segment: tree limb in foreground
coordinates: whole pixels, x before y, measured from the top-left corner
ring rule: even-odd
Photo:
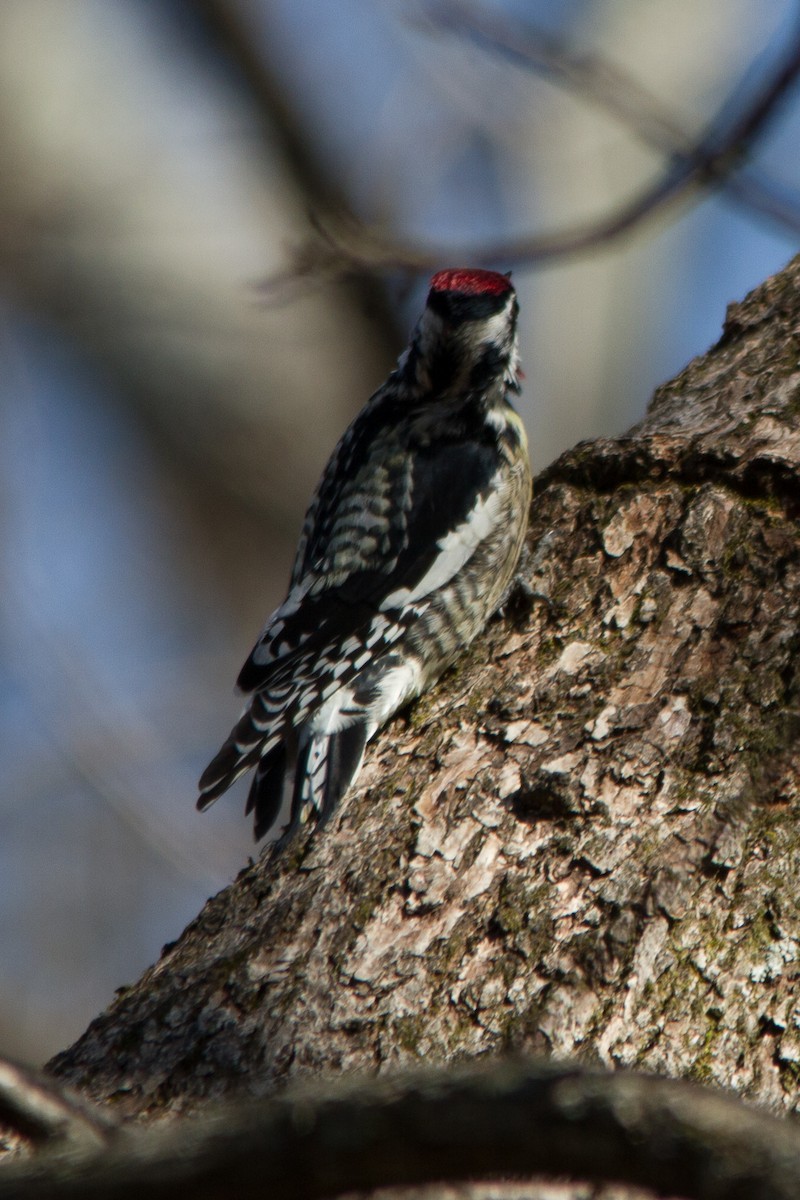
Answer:
[[[574,1066],[506,1061],[453,1070],[295,1089],[277,1100],[231,1104],[214,1114],[121,1134],[108,1150],[45,1155],[0,1171],[0,1200],[128,1200],[145,1195],[151,1200],[190,1194],[194,1200],[248,1199],[313,1200],[382,1187],[522,1176],[559,1176],[597,1183],[625,1183],[647,1188],[659,1195],[708,1200],[794,1200],[800,1192],[800,1141],[795,1124],[752,1110],[731,1097],[684,1083],[635,1074],[602,1072]]]
[[[40,1147],[94,1147],[107,1141],[114,1126],[111,1117],[101,1109],[46,1074],[6,1060],[0,1060],[0,1130],[3,1126]]]

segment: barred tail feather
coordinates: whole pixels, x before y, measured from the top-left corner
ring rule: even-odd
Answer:
[[[314,758],[309,757],[305,780],[298,778],[295,782],[295,796],[299,795],[319,813],[319,824],[324,824],[359,772],[369,737],[369,727],[361,720],[323,738],[314,738],[311,744],[315,749]]]
[[[252,711],[248,709],[242,716],[217,754],[202,774],[199,783],[200,795],[196,806],[203,812],[243,774],[254,766],[267,748],[267,754],[272,749],[268,744],[276,739],[254,725]]]
[[[371,731],[366,723],[356,723],[334,734],[307,738],[301,746],[296,758],[289,756],[285,742],[274,746],[260,759],[249,792],[245,813],[254,813],[255,839],[259,840],[269,832],[284,810],[288,817],[288,823],[281,836],[282,843],[314,815],[320,825],[325,823],[355,778],[360,768]],[[246,767],[242,766],[236,773],[236,778]],[[221,791],[228,785],[217,785]]]
[[[285,744],[280,743],[264,756],[259,763],[251,785],[245,811],[246,815],[254,811],[254,836],[257,841],[267,834],[278,819],[287,795],[287,787],[291,777],[293,778]]]
[[[204,811],[221,795],[230,788],[239,777],[254,766],[260,755],[261,745],[257,744],[248,748],[244,754],[234,740],[229,740],[222,748],[202,774],[199,783],[200,794],[197,803],[197,810]]]

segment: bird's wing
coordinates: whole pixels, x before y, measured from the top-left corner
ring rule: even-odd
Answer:
[[[266,686],[285,673],[293,660],[314,650],[346,643],[347,638],[361,632],[368,646],[370,624],[425,597],[453,578],[502,518],[503,501],[494,484],[500,465],[497,443],[489,437],[484,442],[470,438],[436,441],[409,454],[404,448],[373,445],[361,470],[356,470],[337,496],[327,492],[324,479],[315,500],[313,529],[301,544],[291,589],[285,601],[272,615],[239,676],[238,685],[246,693]]]

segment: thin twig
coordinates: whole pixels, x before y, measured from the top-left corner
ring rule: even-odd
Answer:
[[[596,54],[573,52],[564,38],[549,33],[526,22],[513,21],[495,8],[490,12],[477,5],[449,0],[431,0],[425,9],[426,17],[433,27],[468,38],[483,50],[503,57],[513,64],[546,76],[615,116],[646,144],[671,154],[681,150],[689,151],[692,144],[691,136],[657,97],[625,71]]]
[[[109,1118],[100,1110],[49,1076],[6,1060],[0,1060],[0,1124],[38,1145],[89,1149],[106,1144],[114,1127]]]

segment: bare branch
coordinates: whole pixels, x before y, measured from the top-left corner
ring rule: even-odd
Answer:
[[[340,213],[346,222],[354,220],[347,198],[339,183],[325,167],[285,91],[268,67],[243,19],[226,0],[192,0],[192,7],[224,55],[240,74],[251,101],[267,123],[272,134],[278,139],[283,155],[308,198],[309,208]],[[363,272],[350,280],[357,300],[372,315],[375,333],[383,334],[389,356],[393,357],[398,332],[395,315],[388,306],[384,292]],[[329,275],[341,278],[353,275],[352,271],[329,271]],[[295,283],[306,273],[301,271],[286,282]],[[281,290],[281,298],[285,298],[282,276],[278,286]]]
[[[800,73],[800,16],[778,64],[743,109],[737,98],[740,88],[734,88],[704,136],[694,142],[649,93],[624,73],[592,56],[577,57],[568,53],[561,42],[525,28],[501,24],[495,13],[485,17],[475,8],[454,7],[444,0],[432,10],[435,19],[537,70],[545,69],[573,88],[588,95],[621,118],[643,138],[670,155],[669,164],[662,176],[616,209],[595,220],[533,236],[494,243],[449,248],[450,257],[488,265],[533,265],[574,257],[610,243],[699,190],[725,185],[736,200],[798,230],[800,215],[770,184],[752,179],[735,180],[732,176],[773,117]],[[344,219],[335,224],[317,219],[317,237],[300,248],[283,279],[318,269],[327,275],[354,269],[424,271],[441,263],[441,248],[413,245]]]
[[[427,12],[429,20],[437,26],[471,38],[476,44],[517,64],[544,75],[602,108],[620,121],[645,144],[670,155],[689,155],[692,151],[692,135],[657,97],[628,73],[598,55],[572,52],[565,40],[531,25],[503,18],[497,11],[486,12],[476,5],[454,3],[450,0],[432,0]],[[731,174],[723,170],[718,180],[727,195],[749,211],[762,214],[794,231],[800,231],[800,198],[790,200],[772,181],[746,173]]]

